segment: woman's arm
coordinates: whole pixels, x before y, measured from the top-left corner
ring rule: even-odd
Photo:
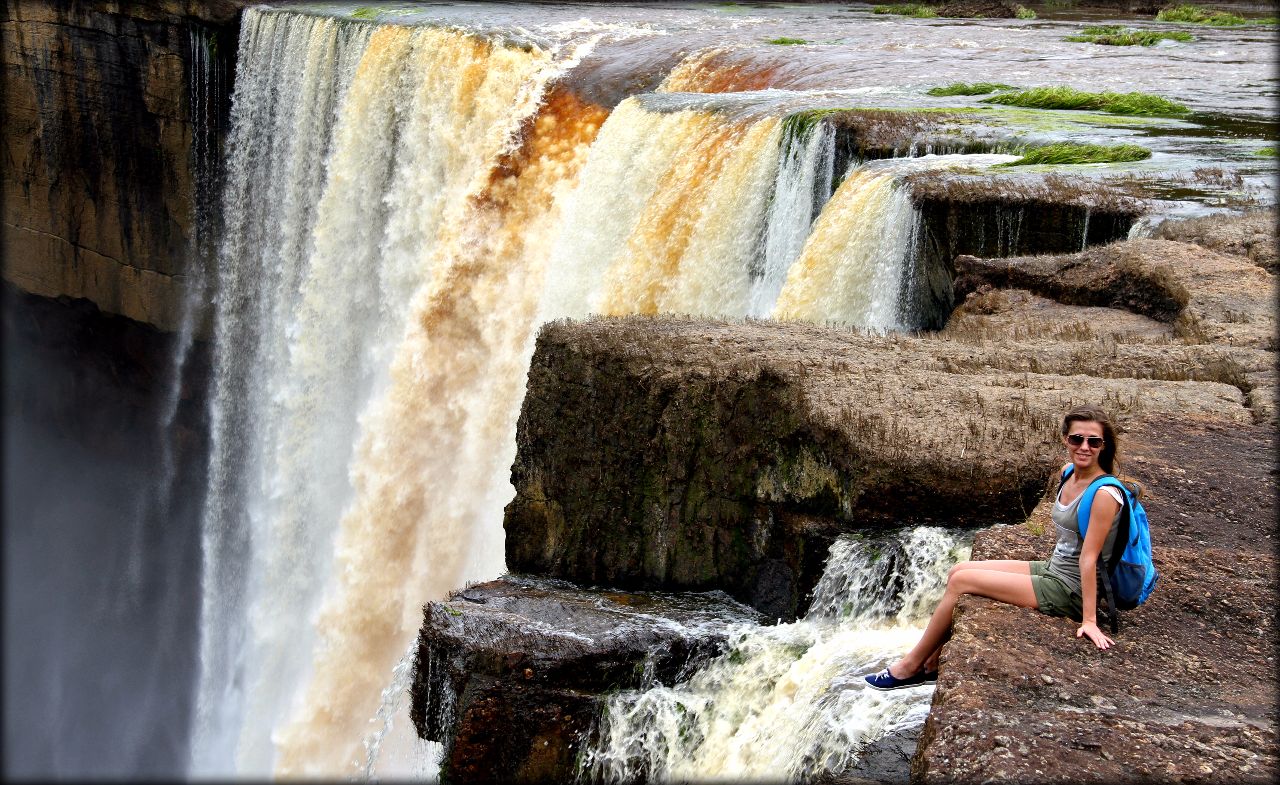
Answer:
[[[1120,505],[1111,495],[1100,490],[1094,496],[1089,517],[1090,521],[1082,547],[1079,563],[1081,578],[1082,612],[1082,623],[1077,632],[1077,637],[1086,636],[1100,649],[1105,649],[1115,643],[1097,627],[1097,562]]]

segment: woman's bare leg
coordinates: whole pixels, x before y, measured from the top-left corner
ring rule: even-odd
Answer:
[[[1008,560],[980,560],[960,562],[952,567],[948,577],[956,572],[965,570],[980,569],[1026,575],[1030,575],[1030,563],[1026,561]],[[937,672],[941,648],[950,637],[949,633],[927,657],[923,664],[923,669],[928,672]]]
[[[932,615],[920,640],[904,657],[889,667],[890,673],[897,678],[907,678],[921,670],[927,660],[938,651],[950,631],[954,606],[960,594],[973,594],[1024,607],[1035,608],[1037,603],[1029,573],[1024,574],[994,570],[966,568],[952,571],[948,579],[946,591]]]
[[[959,571],[970,569],[980,569],[1028,575],[1030,574],[1030,562],[1026,561],[1006,560],[980,560],[978,561],[967,561],[958,563],[952,567],[949,575]]]

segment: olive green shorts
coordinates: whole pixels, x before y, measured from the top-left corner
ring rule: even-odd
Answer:
[[[1073,591],[1059,578],[1046,572],[1047,561],[1031,561],[1029,564],[1032,584],[1039,611],[1051,616],[1065,616],[1079,622],[1082,618],[1082,600],[1081,595]]]

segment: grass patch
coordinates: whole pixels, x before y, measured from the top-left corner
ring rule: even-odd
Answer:
[[[1151,150],[1133,144],[1107,145],[1068,143],[1058,143],[1028,150],[1018,160],[996,165],[1000,167],[1009,167],[1031,165],[1071,165],[1101,163],[1129,162],[1147,159],[1152,155]]]
[[[808,44],[807,40],[799,38],[779,37],[767,41],[766,43],[773,45],[799,45]]]
[[[999,83],[980,82],[976,83],[964,83],[958,82],[946,86],[931,88],[926,92],[929,96],[981,95],[1001,91],[1015,90],[1020,89],[1015,86]]]
[[[886,14],[899,15],[917,18],[933,18],[937,17],[937,12],[934,7],[921,4],[909,3],[909,4],[886,6],[875,6],[871,11],[876,14]]]
[[[377,18],[379,12],[377,8],[371,7],[360,7],[351,14],[352,18],[358,19],[369,20]]]
[[[1015,10],[1015,18],[1027,20],[1032,19],[1036,19],[1037,15],[1035,11],[1019,4]]]
[[[1139,30],[1116,25],[1086,27],[1080,34],[1065,37],[1064,41],[1116,46],[1152,46],[1163,40],[1175,40],[1181,42],[1189,42],[1194,40],[1194,36],[1184,31],[1159,31]]]
[[[1094,110],[1112,114],[1129,115],[1166,116],[1186,114],[1189,110],[1186,106],[1154,95],[1139,92],[1123,93],[1106,92],[1096,93],[1081,91],[1068,87],[1043,87],[1012,93],[1004,93],[981,100],[986,103],[1045,109],[1084,110]]]
[[[1269,147],[1265,147],[1255,151],[1254,154],[1256,156],[1273,158],[1277,157],[1277,147],[1273,146]]]
[[[1215,26],[1240,26],[1250,23],[1244,17],[1228,12],[1211,9],[1192,4],[1183,4],[1163,9],[1156,16],[1157,21],[1162,21]]]

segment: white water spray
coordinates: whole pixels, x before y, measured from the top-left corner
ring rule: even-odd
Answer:
[[[686,781],[807,780],[822,774],[840,775],[854,766],[864,745],[886,734],[919,725],[927,713],[932,687],[927,685],[883,693],[867,687],[860,677],[891,662],[917,640],[930,611],[943,592],[949,566],[968,557],[967,536],[934,528],[917,528],[899,540],[850,538],[835,542],[806,617],[794,623],[763,627],[743,625],[731,636],[727,653],[706,664],[683,684],[620,693],[609,700],[580,774],[591,781],[624,782],[640,780]]]

